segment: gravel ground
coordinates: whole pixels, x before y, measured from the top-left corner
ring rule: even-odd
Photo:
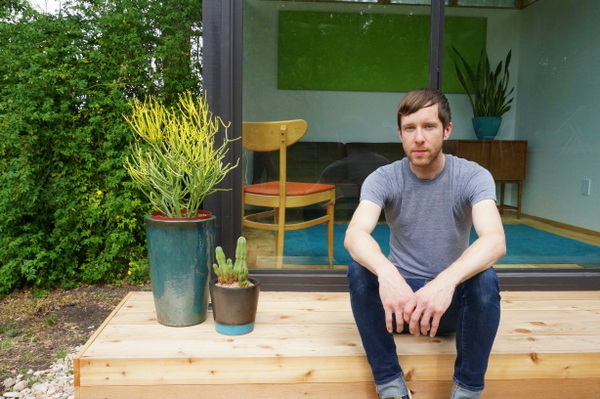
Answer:
[[[74,399],[73,370],[73,358],[81,347],[77,347],[63,358],[58,360],[47,369],[38,371],[30,370],[25,374],[20,374],[14,377],[6,378],[3,382],[2,395],[0,399],[16,398],[25,399],[40,399],[44,398],[53,399]]]

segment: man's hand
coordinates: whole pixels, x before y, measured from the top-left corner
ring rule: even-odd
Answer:
[[[396,268],[392,267],[388,271],[380,273],[378,277],[379,285],[379,294],[384,308],[386,325],[388,332],[393,332],[393,320],[394,314],[396,321],[396,332],[402,332],[404,323],[404,311],[406,304],[410,301],[414,294],[411,288],[401,276]]]
[[[397,323],[397,333],[402,331],[404,318],[403,309],[413,294],[412,290],[402,277],[397,269],[382,252],[378,244],[371,235],[378,222],[382,210],[380,206],[368,200],[362,200],[355,211],[347,230],[344,242],[345,247],[350,253],[353,259],[378,276],[380,297],[385,311],[385,318],[387,330],[392,333],[393,325],[392,321],[395,314]]]
[[[505,237],[500,216],[495,201],[489,199],[478,202],[472,209],[474,227],[478,237],[457,260],[426,285],[415,293],[414,297],[404,305],[404,320],[408,323],[411,334],[416,335],[421,334],[435,336],[442,316],[451,304],[455,289],[459,284],[494,265],[496,261],[506,253]]]
[[[436,335],[440,322],[442,316],[451,304],[455,289],[454,285],[443,281],[436,278],[417,291],[405,305],[403,311],[404,317],[404,321],[409,324],[409,330],[412,335],[419,336],[419,334],[426,335],[433,337]]]

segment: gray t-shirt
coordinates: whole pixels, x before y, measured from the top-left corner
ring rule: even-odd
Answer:
[[[420,180],[410,169],[409,162],[407,158],[379,168],[366,179],[361,189],[361,200],[368,200],[382,207],[391,230],[389,259],[400,271],[404,278],[416,278],[433,279],[459,257],[469,245],[469,236],[472,225],[472,206],[485,199],[496,199],[495,184],[491,174],[477,163],[446,154],[445,168],[433,180]]]

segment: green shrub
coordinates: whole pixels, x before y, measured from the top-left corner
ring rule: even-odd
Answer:
[[[48,288],[121,281],[127,276],[130,263],[144,258],[144,218],[150,207],[131,183],[123,166],[133,136],[122,116],[131,112],[128,100],[149,95],[164,97],[167,102],[183,89],[199,93],[201,88],[199,51],[191,45],[198,40],[201,5],[197,1],[175,0],[164,5],[148,0],[110,0],[106,2],[72,1],[57,15],[39,14],[17,0],[13,8],[0,13],[0,163],[0,293],[6,293],[18,287]]]

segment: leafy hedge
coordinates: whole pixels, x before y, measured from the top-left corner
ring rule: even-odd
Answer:
[[[133,136],[122,116],[130,112],[128,99],[157,95],[170,102],[179,91],[190,90],[198,94],[201,86],[200,40],[201,0],[172,0],[165,2],[146,0],[76,0],[66,4],[58,15],[41,14],[31,9],[24,0],[12,0],[0,13],[0,295],[19,287],[30,286],[40,289],[119,281],[132,273],[139,278],[140,261],[144,258],[144,217],[150,209],[134,189],[123,166]]]

